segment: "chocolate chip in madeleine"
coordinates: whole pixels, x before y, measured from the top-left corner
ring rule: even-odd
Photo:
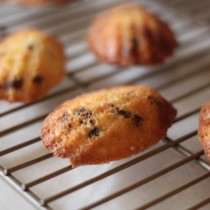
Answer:
[[[119,107],[114,105],[115,104],[110,104],[111,107],[115,109],[114,110],[118,113],[117,114],[124,117],[125,118],[130,118],[131,117],[131,113],[128,111],[120,109]]]
[[[63,122],[65,122],[69,120],[70,115],[68,113],[64,113],[61,118],[60,120]]]
[[[159,108],[161,108],[162,105],[161,104],[158,100],[158,99],[153,96],[148,96],[147,98],[150,102],[151,105],[154,105],[158,107]]]
[[[79,116],[80,116],[85,119],[89,119],[92,118],[92,112],[86,108],[83,107],[77,110],[78,117]]]
[[[89,131],[88,135],[90,138],[95,136],[99,136],[100,130],[99,128],[95,127]]]
[[[23,84],[23,80],[21,79],[15,79],[13,80],[8,82],[6,86],[9,90],[10,88],[13,89],[20,90],[22,88]]]
[[[39,85],[43,83],[44,79],[44,77],[39,75],[35,76],[33,79],[33,83]]]
[[[90,119],[90,122],[93,126],[95,124],[95,120],[94,119]]]
[[[136,127],[138,127],[142,126],[144,120],[143,119],[143,118],[136,114],[132,117],[132,121]]]
[[[130,118],[131,114],[129,111],[123,110],[118,110],[117,112],[119,115],[124,117],[125,118]]]

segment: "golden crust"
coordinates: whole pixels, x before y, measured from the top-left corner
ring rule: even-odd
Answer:
[[[144,86],[123,86],[113,88],[105,89],[95,92],[83,95],[66,102],[59,107],[46,118],[43,124],[41,132],[41,136],[44,146],[50,150],[55,155],[61,157],[69,158],[73,166],[92,164],[99,164],[128,157],[144,150],[153,145],[166,135],[166,131],[171,125],[177,111],[164,99],[156,91]]]
[[[62,46],[54,37],[52,37],[45,33],[35,29],[30,29],[18,32],[4,39],[0,44],[0,98],[6,100],[10,102],[30,102],[38,99],[42,97],[54,86],[59,83],[63,78],[65,74],[65,58]]]
[[[59,5],[68,3],[74,0],[9,0],[9,2],[28,5],[34,6],[32,5],[37,6],[42,5],[55,4]]]
[[[207,103],[207,104],[203,106],[200,112],[199,122],[198,135],[200,142],[205,152],[209,159],[210,159],[210,102]]]
[[[117,6],[98,17],[92,22],[88,38],[89,47],[91,48],[99,60],[109,63],[124,66],[129,66],[139,64],[152,65],[162,63],[168,56],[172,55],[174,49],[177,45],[177,43],[172,32],[168,26],[154,15],[144,10],[144,8],[134,4],[124,4],[126,5]]]

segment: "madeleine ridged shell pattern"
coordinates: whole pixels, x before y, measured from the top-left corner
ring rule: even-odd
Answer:
[[[10,102],[30,102],[38,99],[42,97],[54,86],[59,83],[63,78],[65,74],[65,58],[62,46],[55,38],[45,33],[38,30],[32,29],[22,31],[18,32],[4,39],[0,44],[0,99],[4,99]]]
[[[146,11],[141,6],[133,4],[127,4],[118,6],[104,13],[98,17],[92,22],[89,33],[88,40],[89,45],[99,60],[112,64],[117,64],[123,66],[129,66],[137,64],[148,65],[152,65],[162,63],[166,58],[172,54],[177,44],[177,42],[173,34],[168,25],[159,19],[154,15]]]

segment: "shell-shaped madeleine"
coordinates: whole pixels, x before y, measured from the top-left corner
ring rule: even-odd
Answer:
[[[55,38],[45,33],[38,30],[32,29],[21,31],[9,36],[3,40],[0,44],[0,99],[4,99],[10,102],[30,102],[38,99],[42,97],[54,86],[59,83],[63,78],[65,74],[65,58],[62,46]]]
[[[99,164],[128,157],[132,155],[140,152],[153,145],[166,135],[167,129],[171,126],[172,122],[176,115],[176,111],[169,102],[168,102],[152,89],[144,86],[122,86],[102,90],[80,96],[66,102],[59,107],[46,118],[42,127],[41,136],[44,146],[50,150],[55,155],[61,157],[69,158],[73,166],[92,164]]]
[[[93,21],[91,25],[88,38],[88,42],[90,47],[98,58],[100,60],[112,64],[117,64],[123,66],[129,66],[138,64],[147,65],[152,65],[162,63],[166,58],[172,54],[177,44],[173,34],[168,25],[159,19],[154,15],[148,12],[143,8],[138,5],[132,4],[126,4],[124,5],[118,6],[104,13]]]
[[[198,136],[201,144],[208,158],[210,159],[210,102],[207,103],[207,104],[203,106],[200,112],[199,125],[198,132]]]

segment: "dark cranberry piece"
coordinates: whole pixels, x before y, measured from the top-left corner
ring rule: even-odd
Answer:
[[[92,112],[86,108],[81,108],[77,110],[77,111],[78,116],[80,116],[85,119],[89,119],[92,118]]]
[[[88,135],[90,138],[94,136],[99,136],[100,130],[99,128],[95,127],[93,129],[89,131]]]
[[[133,122],[136,127],[138,127],[142,125],[143,123],[143,118],[138,115],[135,114],[132,119]]]
[[[38,75],[33,78],[33,83],[40,85],[43,81],[45,79],[41,76]]]

